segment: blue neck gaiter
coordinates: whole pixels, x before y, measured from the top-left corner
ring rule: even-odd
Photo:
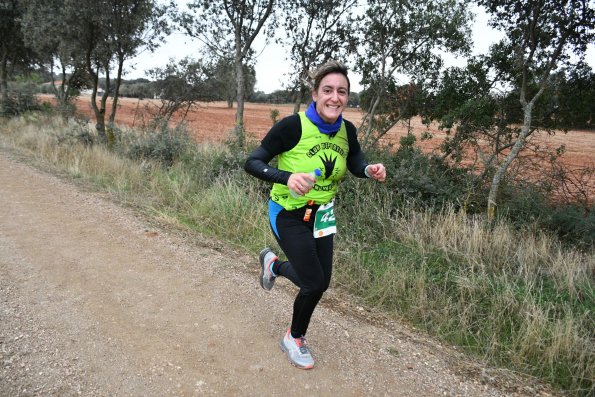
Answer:
[[[334,123],[330,124],[323,121],[319,115],[316,110],[316,103],[313,101],[310,105],[305,112],[305,114],[310,121],[315,124],[321,133],[327,134],[336,133],[340,129],[342,121],[342,116],[341,114]]]

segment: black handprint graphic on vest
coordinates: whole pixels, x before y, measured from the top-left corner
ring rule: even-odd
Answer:
[[[327,179],[331,176],[334,170],[336,162],[336,156],[333,158],[329,157],[326,153],[322,156],[318,156],[321,160],[324,166],[324,178]]]

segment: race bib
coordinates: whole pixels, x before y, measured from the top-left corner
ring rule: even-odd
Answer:
[[[318,238],[326,236],[333,234],[337,232],[335,214],[334,216],[333,200],[327,204],[320,206],[316,212],[314,226],[313,230],[314,238]]]

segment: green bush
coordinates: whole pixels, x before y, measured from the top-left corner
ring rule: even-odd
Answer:
[[[119,94],[123,97],[139,98],[140,99],[149,98],[153,98],[154,94],[154,90],[151,83],[138,82],[136,83],[126,82],[121,85]]]
[[[566,205],[552,208],[550,215],[543,224],[547,228],[553,231],[559,236],[561,240],[569,244],[577,246],[586,249],[595,249],[595,214],[592,210],[588,211],[575,205]]]
[[[127,157],[136,160],[152,160],[157,161],[166,166],[172,166],[188,149],[191,142],[185,127],[181,126],[171,129],[165,125],[158,125],[154,130],[150,131],[143,135],[132,137],[130,142],[123,149]]]
[[[529,223],[541,222],[544,218],[548,216],[548,204],[547,199],[538,186],[531,184],[523,184],[525,185],[515,184],[509,180],[505,180],[501,183],[498,200],[501,202],[498,211],[499,216],[503,217],[516,226],[520,227]]]
[[[280,113],[278,109],[273,109],[270,111],[270,115],[273,125],[277,123],[278,119]]]
[[[404,203],[413,204],[419,209],[441,208],[448,204],[459,210],[464,209],[467,214],[480,213],[485,211],[490,180],[482,181],[479,176],[464,168],[450,166],[439,158],[422,152],[416,144],[416,136],[410,135],[401,138],[399,149],[393,153],[386,151],[368,151],[365,156],[372,162],[382,161],[387,169],[387,180],[383,187],[392,193],[393,206],[398,207]],[[595,245],[595,215],[591,208],[584,208],[577,204],[559,204],[551,199],[551,187],[528,183],[505,180],[501,184],[498,200],[500,204],[498,215],[517,228],[537,227],[556,234],[564,243],[584,249],[592,249]],[[342,185],[343,198],[352,204],[355,196],[354,189],[362,188],[348,181]]]
[[[576,204],[559,204],[548,197],[548,190],[532,184],[516,184],[506,181],[501,188],[499,216],[519,228],[529,225],[535,225],[544,230],[555,233],[562,242],[583,249],[591,249],[595,247],[595,215],[591,208],[584,208]]]
[[[87,121],[82,119],[72,118],[70,123],[68,123],[62,134],[55,136],[59,145],[68,146],[75,146],[73,145],[81,144],[86,147],[90,147],[94,145],[98,138],[95,129],[90,129]]]
[[[478,178],[464,169],[451,167],[439,158],[422,152],[416,144],[416,138],[412,134],[401,138],[400,145],[396,152],[392,153],[388,151],[368,150],[366,156],[369,162],[382,162],[387,170],[387,179],[384,187],[393,193],[393,204],[397,205],[405,202],[410,203],[415,202],[421,208],[429,208],[440,207],[451,202],[457,207],[470,212],[482,211],[487,194]]]
[[[225,180],[235,179],[239,176],[244,177],[248,177],[243,170],[243,162],[246,156],[244,152],[235,148],[221,145],[193,145],[180,157],[180,165],[189,176],[193,183],[194,188],[198,190],[209,188],[218,181]]]
[[[37,101],[34,90],[29,85],[21,88],[18,90],[10,90],[6,98],[6,101],[2,101],[0,108],[0,115],[7,116],[17,116],[29,112],[37,110],[41,110],[41,107]]]

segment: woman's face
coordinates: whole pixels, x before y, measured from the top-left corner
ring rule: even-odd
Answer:
[[[318,89],[312,92],[312,97],[316,104],[316,109],[320,117],[327,123],[334,123],[341,114],[348,101],[348,82],[346,77],[340,73],[330,73],[323,78],[320,83]]]

